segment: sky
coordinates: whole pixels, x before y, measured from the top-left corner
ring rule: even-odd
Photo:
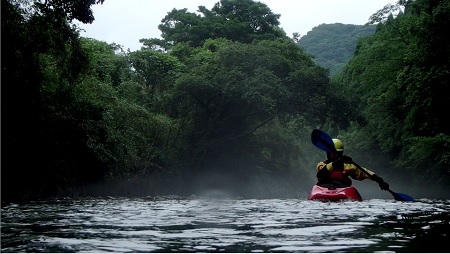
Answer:
[[[173,9],[180,9],[187,8],[189,12],[197,13],[198,7],[202,5],[210,10],[219,0],[116,0],[105,0],[103,4],[93,5],[92,8],[95,19],[92,24],[76,23],[84,30],[79,35],[110,43],[116,43],[122,45],[125,50],[135,51],[140,49],[142,45],[138,39],[161,38],[161,33],[158,27],[164,17]],[[332,24],[336,23],[362,25],[368,22],[370,16],[388,4],[395,4],[398,0],[258,0],[266,5],[276,14],[280,14],[280,26],[290,38],[296,32],[303,36],[317,26],[324,24]]]

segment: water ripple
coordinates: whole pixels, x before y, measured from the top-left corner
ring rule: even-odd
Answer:
[[[422,252],[420,243],[423,239],[440,241],[448,239],[450,203],[444,200],[420,200],[414,203],[389,200],[369,200],[361,202],[322,202],[291,199],[204,200],[200,199],[188,200],[168,200],[150,201],[143,199],[94,199],[39,202],[23,205],[12,204],[1,209],[1,252],[8,252],[376,252],[380,251],[401,252]]]

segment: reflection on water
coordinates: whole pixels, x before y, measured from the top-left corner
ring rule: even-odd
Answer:
[[[101,199],[67,200],[40,202],[24,205],[9,205],[1,209],[1,252],[8,252],[373,252],[380,251],[403,252],[448,252],[450,248],[438,244],[449,240],[450,202],[445,200],[419,200],[415,203],[376,199],[359,202],[347,202],[335,203],[288,199],[206,200],[151,200],[122,198],[124,199]]]

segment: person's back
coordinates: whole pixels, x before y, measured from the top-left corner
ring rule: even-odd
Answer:
[[[333,139],[334,146],[337,152],[333,152],[327,153],[327,159],[317,164],[317,177],[318,181],[317,185],[327,187],[333,186],[334,187],[348,187],[352,185],[351,178],[361,181],[365,179],[371,179],[377,182],[382,190],[386,190],[389,189],[389,185],[380,177],[370,170],[363,168],[368,174],[367,174],[354,165],[352,160],[350,157],[343,155],[344,150],[344,146],[342,141],[338,139]]]

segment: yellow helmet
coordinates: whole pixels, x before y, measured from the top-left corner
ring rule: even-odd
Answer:
[[[342,141],[338,139],[332,139],[333,142],[335,147],[336,151],[341,152],[345,151],[344,150],[344,146]]]

